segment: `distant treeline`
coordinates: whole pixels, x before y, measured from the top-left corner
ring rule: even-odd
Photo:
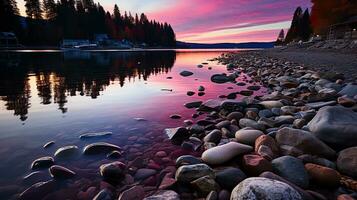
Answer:
[[[311,0],[312,4],[311,14],[307,8],[304,12],[301,7],[297,8],[294,13],[291,25],[285,37],[283,29],[279,34],[277,42],[279,44],[284,43],[288,43],[292,41],[300,41],[298,40],[306,41],[310,39],[314,35],[327,35],[327,34],[331,25],[343,22],[349,19],[349,18],[357,15],[357,0]]]
[[[133,16],[130,12],[121,13],[116,4],[112,13],[106,12],[99,3],[95,3],[91,0],[62,0],[55,2],[55,0],[44,0],[41,2],[38,0],[25,0],[25,4],[27,17],[20,17],[18,8],[15,0],[0,0],[0,31],[10,31],[15,33],[18,37],[21,43],[27,45],[58,45],[62,39],[66,38],[71,39],[93,39],[93,34],[108,34],[109,37],[119,40],[125,39],[135,43],[145,43],[151,46],[174,46],[176,42],[175,34],[170,24],[158,22],[154,20],[149,20],[145,14],[137,15]]]

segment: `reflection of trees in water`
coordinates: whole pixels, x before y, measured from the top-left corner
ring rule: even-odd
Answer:
[[[137,78],[143,80],[147,80],[150,75],[154,74],[167,73],[172,67],[175,61],[175,52],[171,51],[163,52],[103,52],[97,53],[79,52],[72,54],[56,54],[31,53],[8,55],[0,55],[0,99],[6,102],[6,109],[15,111],[14,115],[19,115],[22,121],[26,120],[29,106],[30,92],[30,84],[28,80],[28,74],[30,73],[35,75],[36,86],[37,94],[41,101],[45,105],[53,103],[57,103],[59,108],[64,114],[67,110],[66,106],[67,100],[67,96],[74,96],[79,95],[93,98],[97,98],[106,87],[114,81],[118,81],[120,86],[124,86],[126,80],[130,81]]]

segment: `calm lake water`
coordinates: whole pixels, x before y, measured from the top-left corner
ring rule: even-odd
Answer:
[[[106,141],[123,147],[125,153],[121,161],[127,163],[139,157],[150,163],[154,154],[160,149],[170,153],[171,158],[175,157],[172,153],[180,154],[180,147],[172,146],[163,133],[164,128],[182,126],[185,119],[192,119],[191,115],[196,111],[184,108],[183,103],[198,100],[217,99],[219,95],[239,91],[245,88],[231,83],[223,84],[217,84],[210,82],[211,74],[226,72],[226,67],[206,60],[219,56],[222,52],[214,51],[147,51],[143,52],[38,52],[0,53],[0,199],[13,198],[35,182],[49,180],[47,169],[40,172],[43,174],[23,182],[23,177],[31,173],[30,165],[33,160],[42,156],[52,156],[58,148],[68,145],[76,145],[81,149],[87,144],[98,141]],[[56,163],[67,167],[78,173],[75,179],[57,187],[52,191],[47,191],[50,196],[46,199],[79,199],[77,192],[81,190],[85,191],[88,187],[93,186],[99,190],[101,180],[97,170],[100,164],[109,162],[104,155],[88,157],[84,156],[76,160]],[[80,140],[78,136],[84,133],[109,131],[114,134],[106,138],[86,140]],[[194,75],[187,77],[183,77],[178,74],[183,70],[193,71]],[[197,89],[201,85],[206,88],[206,94],[202,96],[197,96]],[[45,150],[42,146],[49,141],[55,141],[55,145]],[[164,162],[155,161],[163,167],[173,165],[173,161]],[[170,114],[180,114],[183,119],[169,119]],[[196,91],[194,96],[185,95],[188,90]],[[196,66],[203,62],[209,62],[202,69]],[[134,118],[143,118],[147,121],[139,121]],[[228,89],[229,85],[235,89]],[[237,81],[243,78],[239,77]]]

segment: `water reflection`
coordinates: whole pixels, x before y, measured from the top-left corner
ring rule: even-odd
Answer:
[[[150,75],[155,74],[168,73],[175,63],[176,55],[174,51],[165,51],[161,52],[155,51],[151,52],[72,52],[43,54],[33,53],[0,53],[0,100],[5,102],[5,109],[14,111],[14,115],[19,116],[20,120],[24,121],[27,119],[28,111],[31,105],[30,101],[31,95],[31,81],[35,81],[34,85],[36,86],[37,94],[40,99],[40,103],[46,105],[54,103],[58,105],[58,109],[64,114],[69,110],[66,106],[68,96],[87,96],[94,99],[112,83],[116,80],[122,88],[127,80],[137,79],[142,80],[147,80]],[[30,79],[29,75],[34,76],[36,79]]]

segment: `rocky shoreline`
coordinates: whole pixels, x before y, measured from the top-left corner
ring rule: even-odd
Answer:
[[[231,83],[239,86],[248,85],[247,89],[226,94],[216,94],[220,98],[203,101],[188,102],[184,106],[188,109],[196,109],[197,113],[193,114],[192,119],[183,120],[183,127],[167,128],[164,132],[168,138],[179,150],[175,150],[165,144],[153,145],[150,151],[153,157],[146,163],[141,159],[134,159],[127,163],[123,157],[126,151],[134,151],[129,147],[120,147],[111,143],[99,142],[88,144],[81,152],[77,146],[65,146],[56,151],[53,158],[49,156],[38,158],[31,165],[32,169],[49,169],[52,180],[34,184],[19,195],[22,200],[38,198],[54,188],[63,180],[69,180],[77,176],[78,172],[56,164],[55,161],[69,158],[76,159],[80,156],[102,154],[115,161],[102,163],[96,171],[102,178],[99,193],[96,187],[90,187],[77,195],[78,199],[109,200],[113,199],[126,200],[135,199],[158,200],[199,199],[217,200],[262,199],[291,199],[322,200],[329,199],[348,200],[357,198],[357,132],[357,85],[344,79],[343,75],[330,72],[320,73],[298,64],[268,57],[258,52],[228,53],[214,60],[227,66],[227,73],[213,75],[210,80],[217,84]],[[111,136],[112,132],[84,133],[79,139],[105,137]],[[264,87],[268,90],[267,94],[253,97],[253,93]],[[250,76],[241,82],[236,81],[237,77],[243,74]],[[181,77],[192,76],[193,72],[183,71]],[[205,88],[201,86],[198,90],[200,94],[204,95]],[[173,114],[171,119],[180,119],[181,115]],[[204,68],[208,63],[201,63],[197,68]],[[48,148],[54,142],[48,142],[43,148]],[[240,100],[236,100],[238,94],[245,97]],[[135,143],[141,138],[130,138]],[[194,91],[189,91],[187,95],[193,95]]]
[[[202,145],[203,152],[201,157],[195,157],[188,155],[181,156],[176,161],[177,172],[170,179],[175,178],[170,186],[162,188],[178,194],[165,199],[199,199],[221,200],[258,199],[357,199],[357,131],[357,95],[357,84],[345,82],[344,77],[340,74],[312,71],[303,66],[297,64],[263,56],[258,52],[225,54],[215,60],[227,65],[228,74],[212,76],[211,80],[217,83],[232,82],[232,84],[242,84],[235,81],[236,75],[243,72],[251,77],[253,81],[268,88],[269,94],[257,97],[247,97],[240,101],[232,99],[222,101],[208,100],[197,107],[197,111],[207,114],[206,118],[198,121],[188,127],[181,127],[171,130],[168,135],[175,144],[180,144],[184,148],[199,149],[197,145]],[[160,193],[146,199],[160,199]]]

